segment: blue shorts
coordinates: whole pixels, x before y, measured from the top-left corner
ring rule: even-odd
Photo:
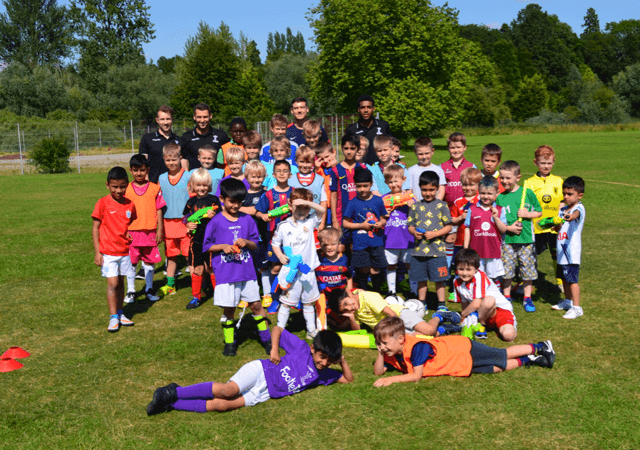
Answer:
[[[561,272],[561,277],[566,283],[573,284],[579,282],[579,278],[580,264],[568,264],[566,265],[557,265]]]
[[[266,258],[268,262],[280,264],[280,262],[278,258],[273,251],[272,246],[270,241],[267,246],[267,258]]]
[[[378,269],[386,268],[388,264],[385,256],[384,247],[370,247],[360,250],[354,250],[352,254],[351,263],[352,267],[357,268],[372,267]]]
[[[447,281],[450,277],[447,265],[447,258],[444,256],[431,257],[413,256],[412,254],[410,262],[409,277],[410,281],[419,282],[427,281],[438,282]]]
[[[270,266],[270,262],[267,256],[267,244],[263,241],[258,242],[256,250],[251,252],[252,257],[256,270],[260,271],[268,269]]]
[[[494,365],[504,370],[505,370],[507,366],[507,356],[506,349],[495,348],[471,340],[471,349],[470,351],[472,359],[472,373],[494,373]]]

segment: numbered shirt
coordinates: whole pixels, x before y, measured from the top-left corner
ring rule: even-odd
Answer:
[[[562,265],[573,264],[580,264],[581,260],[581,234],[583,229],[585,217],[585,209],[582,203],[580,202],[571,208],[565,207],[561,208],[558,215],[562,217],[567,214],[570,214],[577,210],[580,212],[579,217],[571,222],[564,222],[559,231],[557,241],[557,262]]]
[[[502,207],[505,211],[507,221],[505,225],[513,225],[518,219],[517,215],[522,201],[523,188],[519,187],[515,192],[504,192],[498,195],[496,202],[497,205]],[[530,244],[534,242],[533,224],[531,219],[523,219],[522,222],[523,227],[520,235],[511,235],[507,233],[504,240],[505,244]],[[536,196],[530,189],[526,189],[525,200],[523,207],[530,212],[534,211],[541,212],[541,207]]]

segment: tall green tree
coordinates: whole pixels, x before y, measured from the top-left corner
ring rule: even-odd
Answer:
[[[597,14],[594,8],[589,8],[584,18],[584,23],[581,27],[584,29],[581,37],[592,34],[600,33],[600,28],[599,19]]]
[[[182,57],[178,55],[173,56],[175,57],[167,58],[163,56],[157,59],[156,66],[165,74],[171,74],[176,73],[177,66]]]
[[[265,75],[264,80],[266,84],[266,89],[269,96],[273,101],[278,112],[285,114],[289,114],[292,98],[299,97],[309,98],[310,86],[306,78],[311,64],[318,56],[314,53],[310,53],[305,56],[290,54],[285,54],[275,61],[268,62],[265,66]]]
[[[274,32],[275,34],[270,32],[267,41],[267,61],[274,61],[281,57],[284,54],[290,54],[302,56],[306,56],[306,51],[304,38],[300,31],[299,31],[294,35],[291,29],[288,26],[285,33]]]
[[[511,101],[511,111],[514,118],[518,121],[522,121],[535,116],[546,107],[549,99],[549,95],[544,80],[539,73],[531,77],[525,77],[516,92]]]
[[[513,88],[517,88],[521,80],[521,75],[519,65],[517,49],[515,47],[511,42],[504,39],[499,39],[493,46],[493,55],[492,59],[498,68],[498,73],[501,79],[507,84]]]
[[[479,44],[486,55],[492,57],[496,43],[504,39],[499,30],[488,27],[484,25],[469,24],[460,26],[460,36]]]
[[[56,0],[2,0],[6,11],[0,15],[0,59],[8,64],[16,62],[33,66],[38,65],[59,63],[71,55],[72,31],[66,8],[62,6],[57,5]]]
[[[626,69],[615,76],[614,76],[611,85],[612,88],[619,96],[628,100],[630,104],[632,114],[636,117],[640,117],[640,62],[627,67]]]

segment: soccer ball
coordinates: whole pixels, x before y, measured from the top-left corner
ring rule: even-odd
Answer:
[[[399,296],[395,295],[391,295],[391,296],[386,297],[385,300],[389,305],[403,305],[404,303],[404,301]]]
[[[409,299],[404,302],[404,306],[411,310],[415,312],[422,318],[426,315],[426,310],[425,306],[422,302],[417,299]]]

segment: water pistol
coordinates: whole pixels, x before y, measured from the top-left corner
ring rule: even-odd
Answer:
[[[399,207],[406,205],[411,201],[415,200],[414,195],[410,192],[405,193],[394,194],[384,197],[383,200],[385,208],[393,210]]]
[[[183,224],[190,222],[195,223],[198,225],[200,224],[202,219],[206,217],[209,210],[217,211],[218,205],[213,205],[213,206],[202,208],[197,211],[189,216],[185,216],[182,220]],[[191,233],[195,233],[195,230],[192,230]]]
[[[280,291],[287,291],[291,286],[299,271],[306,275],[310,272],[311,268],[307,265],[303,263],[301,255],[294,255],[290,246],[283,247],[283,251],[289,259],[289,263],[284,266],[289,269],[285,279],[285,286],[282,286],[279,282],[279,277],[275,278],[271,288],[272,293],[277,293]]]
[[[541,229],[545,229],[552,228],[559,225],[563,224],[565,222],[564,218],[557,216],[553,216],[555,217],[549,217],[541,219],[538,223],[538,225]]]
[[[276,218],[290,213],[290,207],[288,203],[272,210],[268,211],[268,217],[272,218]]]

